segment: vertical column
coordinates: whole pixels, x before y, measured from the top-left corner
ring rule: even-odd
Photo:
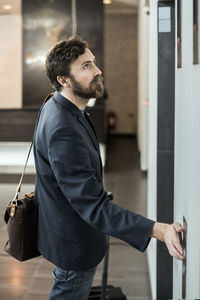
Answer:
[[[169,223],[173,222],[174,185],[174,128],[175,84],[175,1],[159,1],[158,4],[158,115],[157,148],[157,218],[158,222],[164,222]],[[172,259],[169,255],[165,245],[159,241],[157,244],[157,300],[168,300],[172,298],[173,288],[173,263]]]
[[[86,0],[84,1],[80,0],[76,0],[77,18],[77,33],[84,39],[89,43],[89,47],[96,57],[98,65],[103,72],[104,53],[103,40],[104,26],[103,1],[95,0]]]
[[[104,46],[103,38],[104,28],[104,14],[103,1],[95,0],[76,0],[76,8],[77,30],[77,34],[81,36],[85,40],[87,41],[90,49],[96,57],[98,67],[104,71]],[[99,100],[95,102],[95,107],[88,107],[87,110],[91,114],[90,117],[95,125],[100,142],[106,143],[106,119],[105,104],[103,99],[99,99]],[[103,71],[103,76],[105,75]]]

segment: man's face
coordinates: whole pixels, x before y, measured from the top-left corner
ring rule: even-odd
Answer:
[[[93,55],[90,50],[86,48],[85,52],[77,58],[77,60],[73,62],[71,66],[70,79],[73,94],[85,99],[94,98],[99,98],[103,96],[104,90],[102,73],[98,67],[97,68],[95,58]]]

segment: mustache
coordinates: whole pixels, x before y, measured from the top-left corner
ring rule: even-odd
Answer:
[[[91,85],[98,83],[102,83],[103,81],[103,77],[100,75],[96,75],[96,77],[91,81]]]

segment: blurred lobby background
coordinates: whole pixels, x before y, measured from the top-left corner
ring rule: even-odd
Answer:
[[[10,257],[2,250],[7,238],[6,227],[3,217],[7,203],[13,198],[25,161],[32,137],[38,111],[46,95],[52,91],[44,72],[45,56],[51,45],[76,33],[86,40],[97,59],[97,64],[103,72],[106,91],[102,100],[90,99],[87,109],[97,130],[104,167],[104,180],[106,189],[113,192],[115,203],[160,222],[178,221],[187,228],[187,234],[184,234],[185,256],[183,263],[172,259],[163,243],[152,240],[146,252],[141,253],[119,240],[111,238],[108,283],[121,287],[128,300],[200,299],[200,244],[199,223],[200,141],[199,136],[200,120],[199,116],[200,108],[200,66],[199,62],[200,40],[199,32],[200,10],[199,0],[51,0],[0,0],[0,79],[0,195],[0,300],[40,300],[47,299],[52,285],[52,265],[41,257],[21,264]],[[22,194],[34,190],[35,172],[33,155],[30,156],[23,187]],[[94,285],[101,285],[102,263],[95,276]]]

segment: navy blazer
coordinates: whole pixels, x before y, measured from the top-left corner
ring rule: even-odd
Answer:
[[[62,269],[69,270],[83,271],[94,267],[103,259],[107,247],[106,240],[106,234],[113,236],[122,240],[141,251],[145,250],[150,240],[150,235],[154,222],[142,216],[124,209],[112,202],[104,189],[102,179],[102,167],[98,141],[92,124],[86,119],[75,105],[56,91],[41,110],[34,138],[34,152],[36,171],[35,201],[38,207],[38,243],[40,253],[47,259]]]

